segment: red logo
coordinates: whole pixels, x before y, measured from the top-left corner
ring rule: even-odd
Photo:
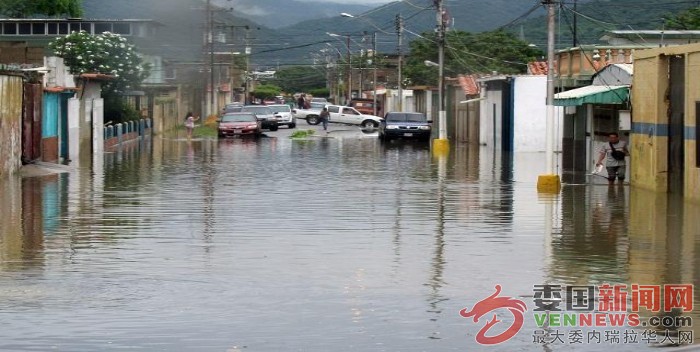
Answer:
[[[501,291],[501,286],[496,284],[495,288],[496,292],[488,297],[476,303],[470,312],[465,308],[460,311],[460,315],[466,318],[473,317],[473,321],[477,323],[481,317],[490,312],[495,310],[504,308],[509,310],[515,319],[509,328],[497,335],[493,336],[486,336],[487,332],[495,325],[500,322],[495,313],[493,316],[479,332],[475,338],[477,343],[484,345],[493,345],[502,343],[510,339],[518,333],[522,326],[524,321],[523,313],[528,310],[524,302],[510,297],[497,297]]]

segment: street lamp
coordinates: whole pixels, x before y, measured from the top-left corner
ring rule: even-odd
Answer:
[[[344,37],[346,38],[347,58],[347,71],[348,81],[347,98],[346,104],[349,103],[352,98],[352,78],[351,63],[350,40],[350,35],[341,35],[329,32],[325,33],[330,36],[335,38]]]

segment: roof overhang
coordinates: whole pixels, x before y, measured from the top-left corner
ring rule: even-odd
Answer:
[[[579,106],[585,104],[622,104],[628,101],[629,97],[629,86],[625,85],[617,86],[591,85],[559,93],[554,96],[554,106]]]

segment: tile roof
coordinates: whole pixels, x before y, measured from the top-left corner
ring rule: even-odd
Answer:
[[[476,79],[476,76],[472,75],[459,75],[458,78],[459,83],[463,90],[466,95],[476,95],[480,94],[480,89]]]
[[[528,73],[532,75],[547,75],[548,73],[547,61],[535,61],[533,62],[528,63]]]

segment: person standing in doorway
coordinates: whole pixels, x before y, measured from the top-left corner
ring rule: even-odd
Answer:
[[[185,127],[187,131],[187,139],[191,139],[194,127],[194,125],[195,121],[199,120],[199,117],[195,117],[192,112],[188,112],[185,118]]]
[[[626,142],[619,139],[619,133],[613,132],[608,134],[608,143],[601,146],[599,153],[599,157],[595,166],[603,165],[603,161],[605,158],[605,166],[608,174],[607,178],[610,186],[614,184],[615,178],[619,179],[619,184],[623,184],[625,179],[626,167],[626,162],[625,158],[629,155]]]

